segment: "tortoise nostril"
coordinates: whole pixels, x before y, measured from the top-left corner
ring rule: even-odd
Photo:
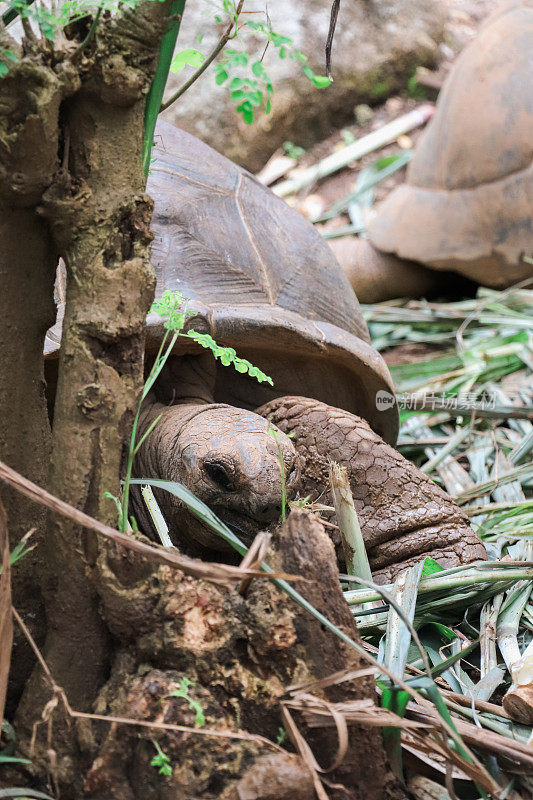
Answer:
[[[216,484],[216,486],[224,491],[233,491],[235,487],[235,471],[233,466],[214,459],[203,461],[203,467],[205,472],[212,482]]]

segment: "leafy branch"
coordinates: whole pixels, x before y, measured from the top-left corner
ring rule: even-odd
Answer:
[[[269,74],[260,59],[251,63],[252,76],[234,77],[228,85],[231,99],[238,104],[237,109],[246,124],[252,124],[254,119],[254,109],[263,106],[266,114],[270,113],[273,87]],[[331,82],[328,77],[315,74],[307,62],[308,58],[295,47],[292,39],[273,30],[270,22],[247,21],[244,26],[256,33],[262,34],[266,39],[266,48],[272,43],[280,59],[288,58],[299,64],[306,77],[318,88],[326,88]],[[227,49],[224,58],[215,66],[215,82],[220,86],[228,80],[232,69],[242,67],[247,68],[251,62],[249,52]]]
[[[167,109],[183,95],[201,76],[225,48],[228,42],[236,38],[244,31],[262,35],[266,40],[263,56],[254,62],[246,50],[226,49],[222,58],[215,66],[215,84],[220,85],[227,83],[231,100],[237,104],[237,110],[246,124],[253,124],[256,108],[264,108],[265,113],[270,113],[272,104],[273,86],[267,70],[263,64],[263,57],[269,45],[273,45],[281,59],[288,58],[298,63],[301,67],[303,72],[316,87],[325,89],[330,83],[330,78],[315,74],[307,62],[307,57],[295,47],[292,39],[273,30],[269,20],[264,22],[248,21],[239,26],[238,20],[243,8],[244,0],[240,0],[237,6],[230,0],[225,0],[224,7],[230,18],[229,24],[213,49],[207,56],[195,49],[182,50],[175,55],[170,68],[175,73],[179,72],[188,64],[197,68],[188,80],[166,101],[161,106],[161,111]],[[234,75],[235,71],[241,70],[241,74]]]
[[[190,51],[197,54],[202,57],[199,67],[188,80],[166,101],[161,106],[161,111],[165,110],[182,96],[200,77],[224,48],[229,40],[235,38],[239,32],[237,27],[238,19],[244,4],[244,0],[239,0],[239,3],[228,26],[209,55],[205,57],[198,50]],[[183,54],[188,51],[183,51],[175,56],[171,66],[171,71],[175,72],[179,71],[180,64],[183,62]]]

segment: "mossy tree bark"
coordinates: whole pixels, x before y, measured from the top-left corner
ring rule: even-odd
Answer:
[[[144,87],[148,84],[139,71],[127,66],[122,56],[112,52],[91,83],[73,97],[64,109],[66,137],[70,140],[68,166],[58,176],[44,197],[44,208],[67,267],[67,294],[54,416],[52,461],[50,485],[52,492],[99,519],[114,524],[117,516],[113,503],[105,499],[104,492],[119,493],[120,468],[143,378],[144,322],[153,297],[155,283],[149,257],[151,201],[144,193],[142,157]],[[47,612],[53,623],[49,628],[46,650],[52,669],[75,707],[86,710],[106,672],[107,641],[89,574],[96,558],[94,536],[87,537],[67,520],[54,520],[49,529],[48,551]],[[144,18],[144,26],[131,28],[145,39],[143,50],[159,38],[149,31],[151,20]],[[148,3],[147,10],[163,10],[159,3]],[[128,38],[121,45],[132,49],[133,41]]]

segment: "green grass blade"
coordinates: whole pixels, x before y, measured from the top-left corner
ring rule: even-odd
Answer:
[[[186,0],[174,0],[169,9],[170,23],[161,43],[159,60],[153,80],[146,100],[145,111],[145,125],[143,149],[143,167],[146,179],[148,176],[154,135],[157,118],[159,114],[165,89],[184,10]]]

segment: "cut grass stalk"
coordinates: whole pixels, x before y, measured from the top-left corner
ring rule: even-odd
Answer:
[[[533,462],[516,468],[503,475],[478,483],[462,492],[457,494],[454,499],[457,504],[461,505],[480,496],[492,492],[495,488],[517,480],[521,483],[525,483],[527,479],[533,477]]]
[[[533,724],[533,675],[528,675],[529,681],[520,682],[518,675],[523,668],[523,661],[518,642],[518,633],[521,617],[531,595],[532,583],[530,581],[523,583],[519,583],[515,585],[502,605],[498,618],[496,632],[498,645],[512,679],[512,684],[504,699],[504,708],[514,719],[529,724]]]
[[[426,474],[430,474],[444,459],[447,456],[461,444],[472,433],[468,427],[462,427],[453,436],[449,438],[446,444],[442,447],[421,467],[421,471]]]
[[[429,663],[425,652],[413,627],[413,622],[416,604],[417,591],[424,563],[424,561],[400,573],[394,584],[392,596],[395,605],[389,609],[385,638],[383,645],[383,656],[381,660],[391,673],[401,678],[404,676],[412,633],[415,637],[428,675],[431,675]],[[401,727],[383,729],[383,739],[393,770],[399,778],[403,779]],[[403,717],[410,697],[404,692],[391,687],[382,689],[382,705]]]
[[[434,108],[428,105],[424,105],[389,123],[356,141],[339,151],[325,158],[315,165],[301,171],[298,175],[284,181],[273,188],[274,193],[280,197],[285,197],[296,192],[341,169],[351,162],[359,159],[368,154],[393,141],[399,136],[426,123],[434,113]]]
[[[141,493],[143,498],[151,519],[163,546],[167,547],[176,548],[169,535],[169,530],[151,487],[147,485],[141,485]]]
[[[447,599],[450,606],[453,602],[453,592],[458,589],[466,587],[474,594],[480,592],[487,585],[493,585],[497,590],[502,582],[513,584],[518,580],[533,580],[533,563],[486,562],[483,566],[475,567],[468,565],[436,573],[421,579],[418,591],[419,598],[434,593],[443,594],[443,599]],[[362,589],[343,592],[348,605],[357,605],[379,599],[380,595],[376,591]],[[391,592],[392,584],[382,587]]]
[[[397,154],[379,159],[376,163],[371,165],[363,177],[364,169],[360,174],[363,178],[352,192],[340,200],[333,203],[329,209],[318,217],[312,220],[315,223],[321,223],[332,219],[338,216],[346,210],[350,204],[377,184],[391,175],[398,170],[406,166],[412,156],[412,151],[408,150]]]
[[[353,576],[359,576],[371,581],[372,575],[365,546],[353,500],[346,468],[333,462],[329,465],[329,479],[332,492],[332,497],[340,532],[347,574]]]
[[[480,649],[481,653],[480,662],[480,667],[481,679],[490,673],[493,669],[497,668],[498,662],[496,647],[496,628],[498,615],[504,595],[500,594],[493,597],[491,602],[488,602],[483,605],[480,615]]]

